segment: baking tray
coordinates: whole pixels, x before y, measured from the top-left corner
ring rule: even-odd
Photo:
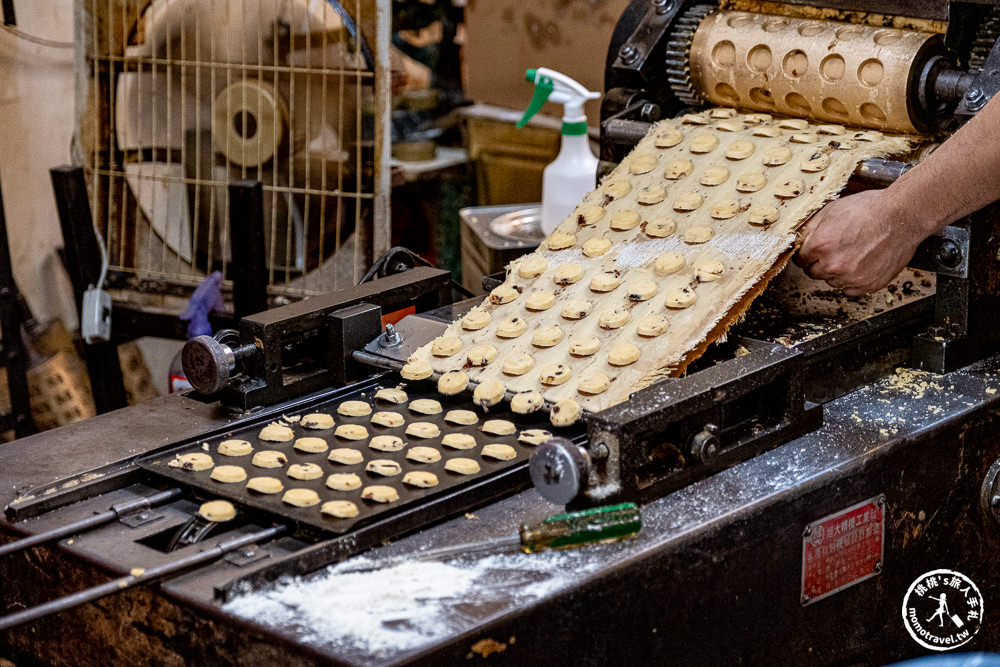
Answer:
[[[405,381],[394,371],[297,407],[294,414],[271,413],[229,432],[180,444],[138,459],[137,464],[148,471],[202,491],[202,495],[228,499],[244,507],[289,519],[299,524],[337,535],[425,506],[448,505],[428,514],[428,521],[464,510],[525,486],[529,483],[527,464],[534,447],[517,442],[520,430],[539,427],[572,439],[584,438],[582,426],[557,430],[548,423],[548,414],[540,411],[532,415],[513,415],[506,403],[491,408],[486,415],[472,404],[468,391],[451,398],[438,394],[434,383]],[[238,465],[246,470],[248,479],[257,475],[281,478],[285,488],[278,494],[260,494],[246,490],[246,483],[221,483],[210,479],[211,470],[189,471],[167,465],[177,456],[195,452],[211,454],[215,465]],[[261,441],[258,436],[262,428],[272,422],[309,413],[330,413],[336,425],[328,430],[305,429],[300,423],[286,423],[296,437],[287,442]],[[372,412],[391,411],[404,415],[405,425],[391,428],[370,424],[371,415],[350,418],[337,413],[337,406],[347,400],[361,400],[372,406]],[[320,496],[320,504],[300,509],[282,502],[283,492],[293,488],[311,489]],[[358,516],[346,519],[327,517],[319,509],[328,500],[349,500],[359,508]],[[335,491],[324,485],[328,474],[354,472],[362,479],[362,488],[349,491]],[[394,487],[400,498],[394,503],[375,503],[360,498],[364,487],[376,484]],[[281,451],[288,459],[282,468],[261,468],[251,465],[253,454],[263,449]],[[440,484],[427,490],[402,484],[403,475],[412,470],[433,472]],[[391,478],[365,472],[365,466],[371,459],[387,459],[398,462],[403,472]],[[376,435],[395,435],[403,439],[407,446],[395,453],[369,449],[368,441]],[[219,443],[230,438],[250,441],[254,451],[244,456],[223,456],[216,453]],[[518,455],[510,461],[498,461],[480,456],[483,444],[498,443],[511,445]],[[419,445],[434,447],[441,453],[441,460],[433,463],[417,463],[404,458],[408,448]],[[317,463],[324,471],[316,480],[297,480],[287,477],[288,467],[297,463]],[[479,462],[481,471],[473,475],[461,475],[444,470],[447,460],[458,457],[471,458]],[[427,439],[406,437],[404,428],[414,421],[431,422],[440,428],[440,436]],[[345,466],[327,460],[330,449],[348,447],[362,452],[363,462]],[[476,448],[455,451],[440,444],[447,433],[467,433],[477,439]],[[503,436],[483,434],[480,428],[487,419],[507,419],[518,427],[514,434]],[[365,425],[370,438],[351,442],[334,436],[335,427],[344,424]],[[292,447],[298,437],[322,437],[330,447],[323,453],[302,453]],[[444,409],[437,416],[412,413],[407,406],[420,397],[438,400]],[[454,425],[443,419],[451,408],[475,411],[481,417],[476,425]],[[406,404],[394,404],[373,398],[380,387],[403,387],[409,398]]]

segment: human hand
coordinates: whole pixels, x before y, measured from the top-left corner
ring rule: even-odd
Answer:
[[[872,190],[855,194],[830,202],[810,219],[800,232],[805,239],[794,261],[813,278],[824,280],[833,287],[841,288],[847,296],[859,296],[885,287],[909,262],[923,237],[900,218],[884,190]]]

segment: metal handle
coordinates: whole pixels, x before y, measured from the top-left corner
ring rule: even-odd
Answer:
[[[529,553],[553,549],[561,549],[596,543],[622,540],[637,534],[641,529],[641,514],[637,505],[632,502],[552,516],[537,524],[521,524],[520,533],[522,550]]]

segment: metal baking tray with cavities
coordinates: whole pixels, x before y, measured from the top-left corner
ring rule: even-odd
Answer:
[[[296,407],[291,417],[314,413],[332,414],[336,425],[328,430],[305,429],[300,422],[288,423],[295,437],[287,442],[260,441],[258,435],[265,425],[283,418],[281,413],[271,413],[224,434],[182,443],[136,460],[143,469],[194,488],[205,494],[234,501],[247,508],[290,519],[301,528],[311,527],[327,533],[342,534],[395,515],[425,510],[439,518],[467,509],[529,485],[527,463],[534,446],[518,443],[518,434],[528,428],[553,430],[543,410],[531,415],[512,415],[506,402],[489,409],[487,413],[473,405],[467,392],[457,396],[443,396],[437,393],[433,381],[403,381],[397,373],[388,373]],[[210,479],[211,470],[190,471],[168,465],[177,456],[195,452],[210,454],[215,465],[238,465],[246,470],[248,479],[255,476],[279,477],[285,487],[282,492],[267,495],[246,490],[246,482],[222,483]],[[371,424],[371,414],[355,418],[338,414],[337,407],[348,399],[367,402],[373,411],[391,411],[403,414],[405,425],[391,428]],[[323,515],[319,508],[328,500],[349,500],[359,509],[358,516],[341,520]],[[282,494],[290,488],[312,489],[320,496],[320,504],[301,508],[283,503]],[[370,502],[360,498],[364,487],[375,484],[392,486],[399,493],[399,500],[391,503]],[[354,472],[362,479],[362,487],[351,491],[336,491],[324,485],[329,474]],[[288,461],[280,468],[259,468],[250,463],[254,453],[263,450],[276,450],[284,454]],[[404,474],[417,470],[435,473],[440,483],[432,488],[417,488],[402,484]],[[367,463],[373,459],[388,459],[399,463],[403,472],[388,478],[364,471]],[[299,463],[315,463],[324,470],[319,478],[306,481],[287,477],[288,466]],[[506,462],[480,456],[483,444],[504,443],[513,447],[518,456]],[[250,454],[235,457],[218,455],[218,443],[231,439],[247,440],[254,448]],[[405,446],[397,452],[373,451],[367,444],[376,435],[396,435],[404,440]],[[472,458],[480,464],[480,472],[465,476],[445,470],[446,461],[457,457]],[[406,451],[417,445],[433,447],[441,453],[441,460],[431,463],[417,463],[406,458]],[[409,438],[404,434],[407,425],[415,421],[434,423],[441,431],[435,438]],[[466,433],[477,439],[475,448],[457,450],[442,446],[441,440],[447,433]],[[480,430],[486,419],[504,419],[516,424],[515,433],[505,436],[489,435]],[[327,459],[330,449],[349,448],[362,452],[363,462],[345,466]],[[327,441],[329,449],[321,453],[304,453],[293,448],[296,438],[317,436]],[[337,425],[354,424],[365,426],[370,436],[363,440],[346,440],[333,435]],[[435,416],[410,412],[408,405],[420,397],[440,401],[443,411]],[[444,421],[445,414],[454,408],[473,411],[480,417],[476,424],[463,426]],[[409,397],[404,405],[374,399],[379,389],[401,386]],[[582,426],[558,431],[558,435],[583,441]],[[436,520],[424,515],[425,522]]]

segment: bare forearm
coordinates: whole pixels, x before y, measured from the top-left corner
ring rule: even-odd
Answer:
[[[989,104],[935,151],[886,190],[885,194],[902,223],[923,238],[966,215],[1000,199],[1000,99],[994,98]]]

